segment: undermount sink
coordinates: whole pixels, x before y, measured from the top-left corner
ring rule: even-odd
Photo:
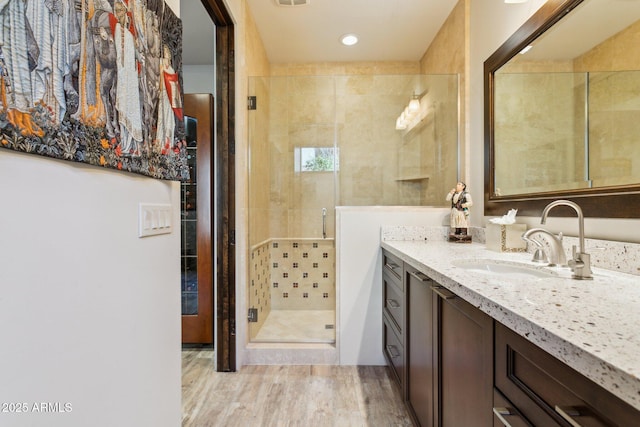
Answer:
[[[514,262],[485,259],[470,259],[466,260],[456,260],[451,263],[459,268],[487,275],[493,275],[505,277],[522,278],[546,278],[559,277],[556,273],[543,268],[543,267]]]

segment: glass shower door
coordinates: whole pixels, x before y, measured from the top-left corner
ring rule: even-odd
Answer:
[[[335,342],[335,221],[336,179],[339,168],[339,153],[336,143],[335,104],[335,80],[331,77],[299,77],[250,78],[250,94],[256,97],[256,109],[249,113],[250,167],[250,214],[251,267],[249,289],[250,325],[250,339],[255,342]]]

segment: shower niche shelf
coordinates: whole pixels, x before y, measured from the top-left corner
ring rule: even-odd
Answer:
[[[434,111],[431,109],[427,109],[429,110],[419,112],[420,116],[412,123],[408,129],[402,132],[402,137],[403,141],[410,141],[415,136],[421,133],[422,130],[428,125],[433,124],[434,116]]]
[[[429,179],[431,178],[427,175],[414,175],[416,176],[411,176],[399,177],[395,179],[395,181],[400,182],[417,182],[424,181]]]

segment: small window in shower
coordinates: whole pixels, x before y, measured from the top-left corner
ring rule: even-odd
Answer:
[[[295,172],[329,172],[339,170],[339,149],[331,147],[294,147],[294,168]]]

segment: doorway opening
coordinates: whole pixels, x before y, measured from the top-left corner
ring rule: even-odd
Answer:
[[[207,262],[211,269],[213,278],[214,318],[210,321],[216,353],[216,371],[236,371],[235,332],[235,177],[235,132],[234,127],[235,117],[234,26],[230,15],[223,0],[202,0],[200,1],[215,27],[215,34],[210,43],[215,44],[214,63],[209,66],[214,69],[215,81],[215,116],[211,152],[207,155],[210,174],[208,195],[211,202],[212,227],[205,231],[208,235],[212,250],[202,255],[208,258]],[[182,0],[181,5],[187,1]]]

